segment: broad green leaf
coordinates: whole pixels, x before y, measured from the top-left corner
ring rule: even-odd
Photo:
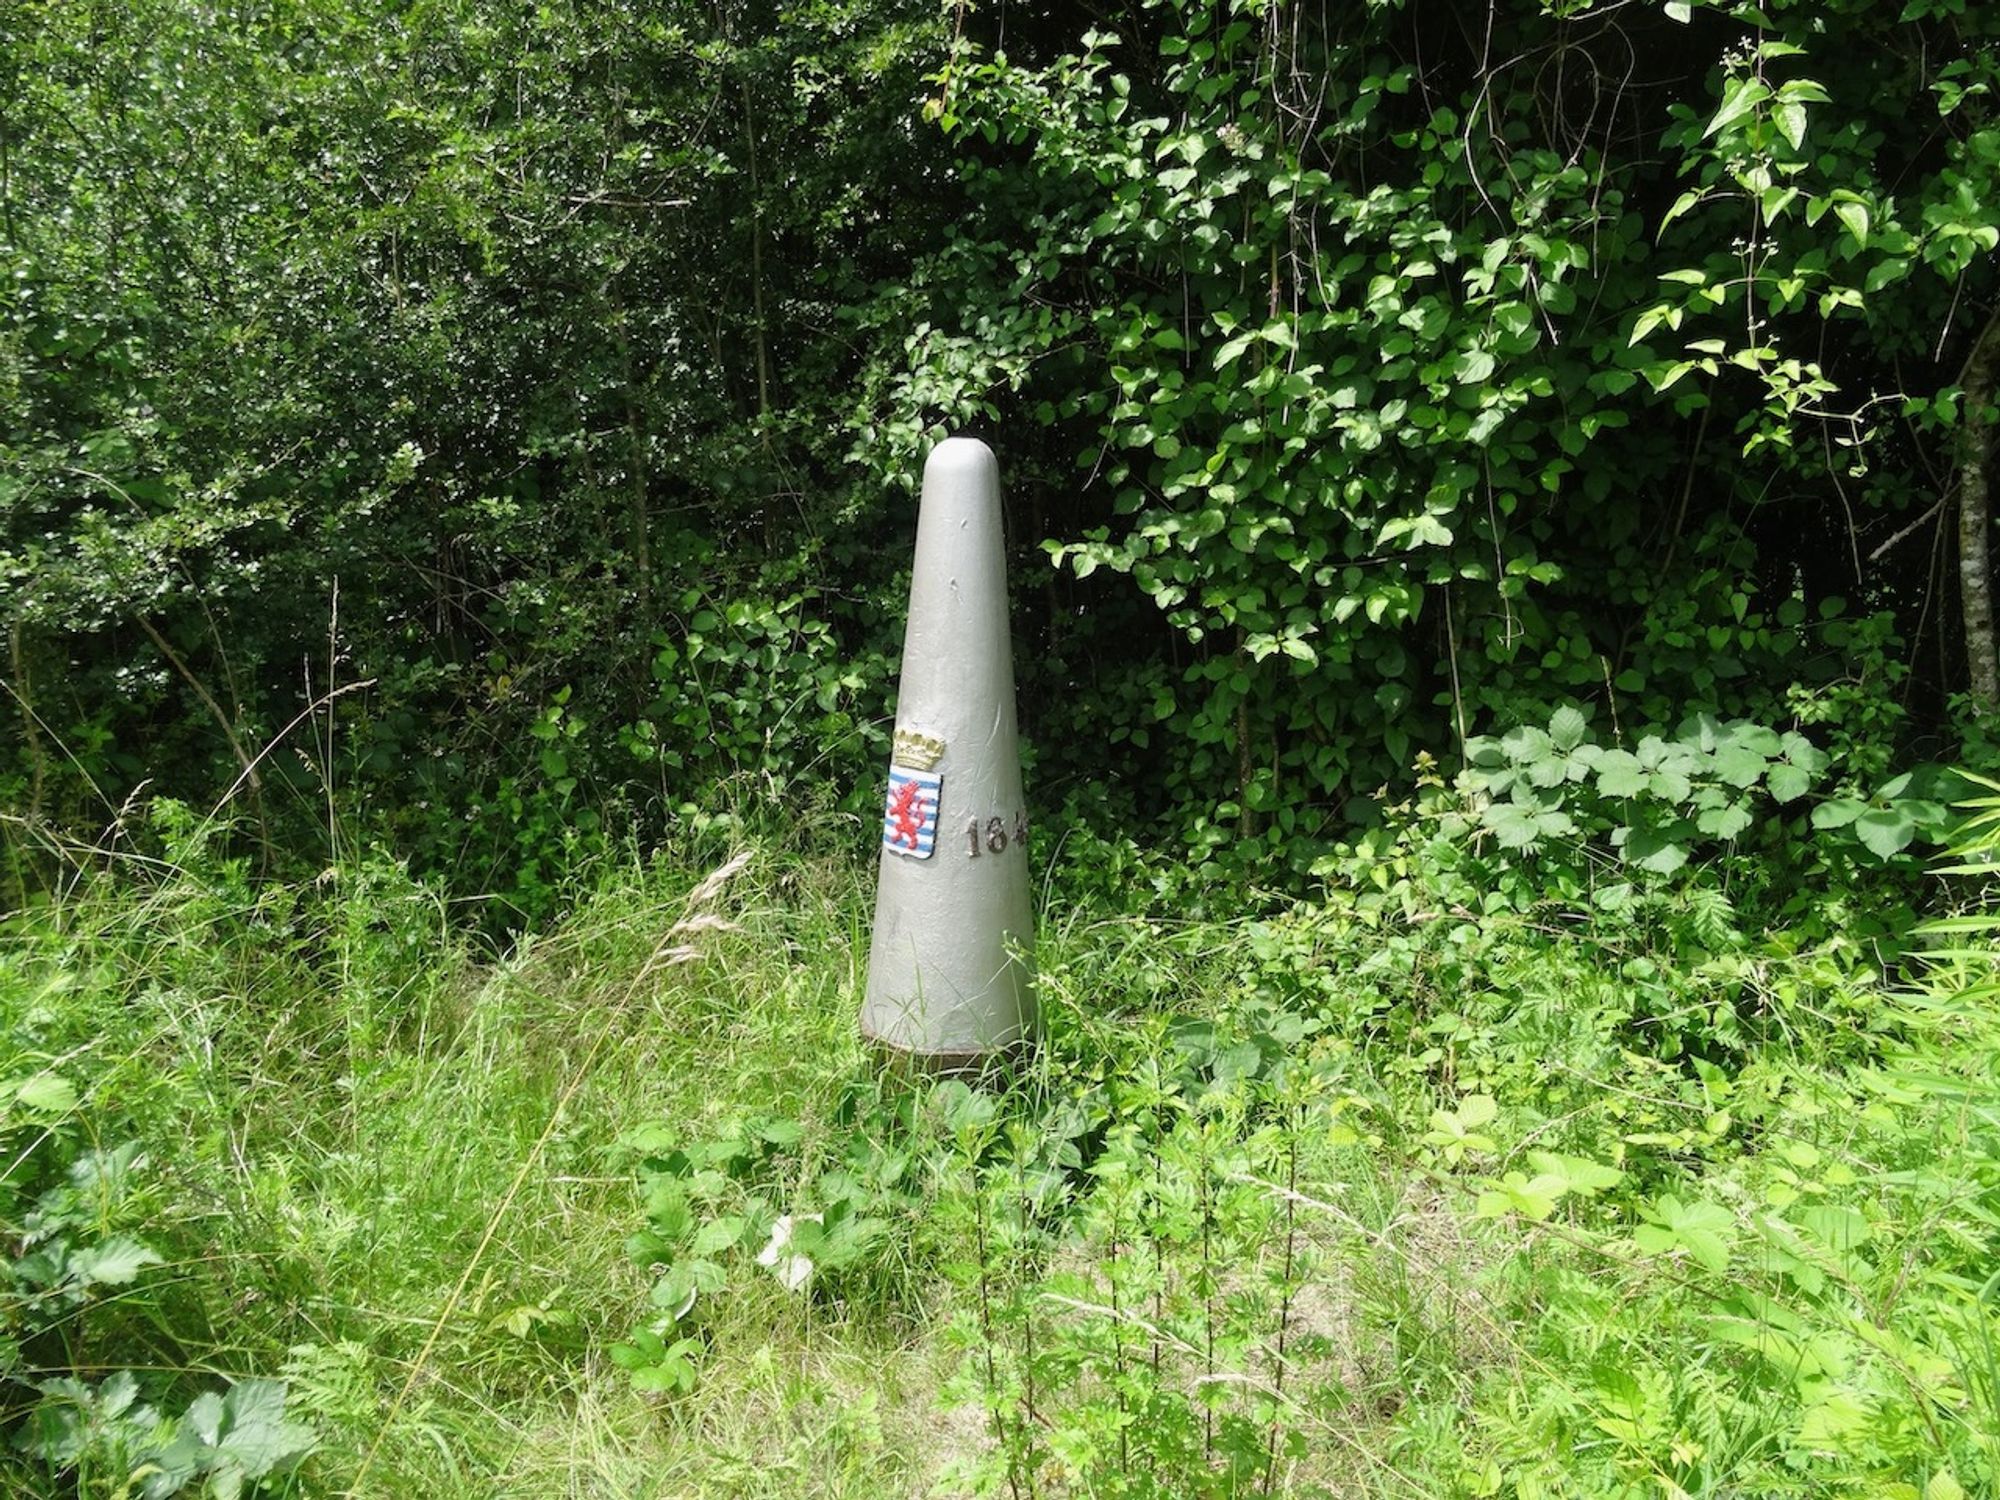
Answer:
[[[1828,765],[1828,756],[1796,731],[1787,731],[1782,738],[1780,750],[1786,760],[1813,776],[1817,776]]]
[[[1550,721],[1549,736],[1555,747],[1566,753],[1573,751],[1581,744],[1587,731],[1587,723],[1582,713],[1573,706],[1565,705],[1556,710]]]
[[[1704,137],[1711,136],[1749,115],[1760,103],[1771,97],[1771,90],[1761,80],[1751,75],[1731,79],[1725,87],[1723,102],[1704,130]]]
[[[1917,829],[1916,819],[1899,807],[1887,809],[1872,809],[1863,813],[1855,823],[1856,832],[1862,843],[1880,858],[1887,859],[1904,849],[1914,839]]]
[[[1727,1269],[1735,1221],[1727,1210],[1716,1204],[1700,1199],[1685,1201],[1672,1194],[1664,1194],[1643,1212],[1652,1222],[1635,1231],[1635,1240],[1649,1253],[1668,1253],[1677,1248],[1685,1250],[1697,1261],[1718,1274]]]
[[[1807,125],[1807,111],[1802,103],[1788,100],[1779,103],[1773,108],[1772,117],[1778,129],[1794,150],[1801,149]]]
[[[1814,1403],[1806,1409],[1796,1434],[1796,1441],[1805,1447],[1841,1449],[1845,1447],[1851,1435],[1864,1431],[1874,1420],[1873,1403],[1867,1395],[1830,1384]]]
[[[667,1365],[651,1366],[636,1369],[631,1372],[631,1385],[634,1390],[650,1394],[667,1394],[685,1389],[684,1373],[685,1367],[683,1362],[675,1361]]]
[[[1721,746],[1714,755],[1715,774],[1728,784],[1740,788],[1748,788],[1764,776],[1767,764],[1766,757],[1754,749],[1738,743]]]
[[[664,1314],[669,1321],[678,1321],[686,1317],[693,1309],[698,1293],[696,1278],[688,1263],[683,1262],[675,1265],[653,1285],[648,1297],[654,1307]]]
[[[1690,795],[1692,783],[1687,772],[1678,765],[1665,765],[1647,774],[1645,789],[1655,797],[1667,803],[1677,805],[1685,802]]]
[[[1476,1129],[1494,1121],[1498,1115],[1498,1104],[1492,1096],[1477,1093],[1464,1096],[1453,1113],[1461,1126],[1466,1129]]]
[[[1217,1086],[1224,1087],[1255,1074],[1262,1061],[1262,1054],[1255,1041],[1245,1041],[1225,1050],[1215,1061],[1213,1080]]]
[[[1490,804],[1482,811],[1481,820],[1495,835],[1502,848],[1517,851],[1531,849],[1543,835],[1535,812],[1511,801]]]
[[[1443,547],[1449,546],[1453,540],[1453,531],[1435,517],[1424,513],[1411,519],[1408,547],[1413,548],[1420,545]]]
[[[1551,738],[1543,731],[1533,726],[1521,725],[1507,731],[1501,741],[1509,757],[1517,764],[1527,764],[1548,759],[1553,749]]]
[[[691,1248],[693,1255],[701,1257],[710,1256],[734,1245],[741,1239],[746,1222],[738,1216],[724,1216],[703,1225],[695,1234]]]
[[[64,1116],[76,1108],[79,1096],[74,1086],[55,1073],[45,1072],[30,1076],[14,1087],[13,1101],[25,1111],[43,1117]]]
[[[1858,201],[1841,201],[1834,205],[1835,214],[1853,236],[1859,245],[1865,248],[1868,242],[1871,223],[1869,209],[1865,203]]]
[[[1872,1230],[1865,1217],[1857,1210],[1841,1204],[1823,1203],[1808,1207],[1797,1215],[1800,1225],[1831,1249],[1843,1252],[1849,1251],[1867,1242],[1872,1237]]]
[[[248,1479],[261,1479],[296,1464],[318,1446],[315,1434],[305,1424],[283,1420],[287,1391],[284,1382],[267,1379],[248,1379],[238,1382],[224,1398],[224,1432],[217,1446],[218,1457],[235,1466]]]
[[[1842,828],[1854,823],[1868,811],[1866,804],[1853,799],[1841,798],[1821,803],[1813,809],[1810,820],[1814,829],[1827,830]]]
[[[1555,1178],[1563,1184],[1563,1191],[1592,1194],[1615,1187],[1626,1175],[1619,1169],[1584,1158],[1537,1150],[1527,1152],[1530,1162],[1542,1176]]]
[[[1718,807],[1706,809],[1698,814],[1695,821],[1699,831],[1712,837],[1731,841],[1753,822],[1753,816],[1746,803],[1733,803]]]
[[[1654,874],[1672,875],[1687,863],[1687,849],[1664,830],[1634,826],[1628,830],[1624,845],[1625,859]]]
[[[1803,767],[1787,762],[1776,762],[1771,765],[1766,778],[1768,788],[1774,799],[1781,804],[1788,803],[1795,800],[1810,788],[1812,777]]]
[[[1480,1194],[1475,1206],[1476,1217],[1499,1218],[1512,1211],[1536,1222],[1546,1220],[1567,1188],[1566,1182],[1554,1175],[1544,1174],[1531,1180],[1519,1172],[1510,1172],[1501,1179],[1495,1189]]]
[[[1633,755],[1621,749],[1610,749],[1603,752],[1598,760],[1596,784],[1600,794],[1609,797],[1631,797],[1640,795],[1647,790],[1647,774]]]
[[[125,1285],[131,1283],[145,1267],[163,1263],[160,1256],[135,1239],[125,1236],[117,1236],[90,1247],[72,1252],[67,1263],[68,1274],[79,1283],[90,1285]]]
[[[631,1371],[645,1368],[656,1362],[657,1352],[649,1355],[634,1344],[616,1343],[611,1345],[608,1352],[611,1362],[619,1368]]]

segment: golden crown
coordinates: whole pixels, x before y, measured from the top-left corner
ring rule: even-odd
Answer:
[[[915,770],[928,771],[935,767],[944,754],[946,746],[942,740],[907,729],[898,728],[893,735],[893,758],[895,763]]]

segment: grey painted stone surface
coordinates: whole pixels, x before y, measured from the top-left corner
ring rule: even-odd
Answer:
[[[892,761],[862,1028],[865,1038],[924,1063],[958,1067],[1030,1038],[1035,1022],[1032,964],[1033,929],[996,459],[977,439],[952,438],[934,448],[925,466]],[[924,836],[926,800],[935,795],[935,834]]]

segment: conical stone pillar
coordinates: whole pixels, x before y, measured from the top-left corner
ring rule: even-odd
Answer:
[[[968,1071],[1030,1042],[1035,1026],[1026,810],[1021,787],[997,462],[977,439],[951,438],[936,446],[925,465],[892,760],[885,803],[873,938],[860,1025],[864,1038],[913,1065],[936,1071]]]

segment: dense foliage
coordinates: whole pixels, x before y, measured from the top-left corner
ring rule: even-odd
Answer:
[[[1946,0],[1496,0],[1487,6],[1130,0],[1121,8],[476,0],[19,0],[0,19],[0,1490],[37,1495],[466,1494],[1846,1496],[1955,1500],[2000,1490],[2000,1034],[1992,876],[2000,851],[1990,485],[2000,404],[2000,8]],[[1007,1089],[885,1076],[855,1036],[869,827],[887,740],[918,463],[948,430],[987,435],[1003,457],[1042,921],[1043,1045]]]
[[[212,805],[234,786],[268,851],[323,854],[326,789],[355,788],[421,866],[536,909],[578,843],[732,810],[865,801],[888,701],[913,472],[928,439],[952,426],[989,431],[1008,465],[1025,707],[1046,802],[1122,777],[1120,801],[1197,841],[1309,865],[1377,784],[1573,699],[1632,742],[1702,710],[1860,751],[1835,774],[1884,781],[1894,760],[1985,752],[1958,695],[1981,692],[1984,496],[2000,220],[1992,13],[1956,4],[1562,5],[1304,7],[1153,0],[1108,19],[1058,5],[989,13],[899,3],[633,10],[564,0],[526,10],[285,0],[253,6],[23,4],[6,16],[0,94],[0,572],[7,639],[4,786],[28,829],[103,824],[138,787]]]

